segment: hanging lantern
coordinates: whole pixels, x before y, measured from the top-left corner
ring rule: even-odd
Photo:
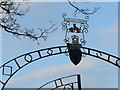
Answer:
[[[62,23],[62,27],[63,25],[62,29],[66,31],[65,38],[64,40],[67,45],[69,54],[69,57],[73,64],[75,65],[79,64],[82,58],[81,46],[85,45],[86,41],[85,38],[85,33],[89,32],[88,31],[88,26],[87,21],[90,19],[86,18],[84,19],[70,18],[66,18],[66,14],[65,13],[61,16],[63,16],[64,20]],[[70,36],[71,35],[73,36]]]
[[[73,44],[69,44],[69,42],[67,45],[69,53],[70,60],[71,60],[74,65],[80,64],[78,63],[80,62],[82,58],[82,54],[80,49],[78,45]]]
[[[67,44],[68,49],[69,53],[70,60],[71,60],[74,65],[76,65],[80,62],[82,58],[82,54],[80,48],[81,47],[79,43],[78,45],[78,37],[75,35],[73,35],[72,38],[72,44],[68,43]]]

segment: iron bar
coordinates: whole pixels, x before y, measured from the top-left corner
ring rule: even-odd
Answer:
[[[22,68],[27,65],[33,62],[46,57],[60,54],[67,53],[69,53],[67,52],[69,51],[64,49],[68,47],[66,46],[56,46],[58,47],[53,47],[39,50],[27,53],[19,56],[7,62],[0,67],[0,68],[2,71],[2,75],[9,76],[6,81],[4,85],[3,86],[2,90],[3,90],[3,89],[12,76]],[[81,50],[82,54],[89,55],[100,59],[108,62],[120,68],[120,63],[119,65],[120,57],[115,56],[102,51],[97,50],[81,46],[80,45],[80,49],[83,49],[83,50]],[[43,56],[42,57],[40,52],[42,51],[51,50],[54,49],[58,51],[59,52],[53,52],[50,54],[49,55],[46,51],[46,55]],[[14,71],[12,71],[12,67],[15,67],[12,65],[7,65],[13,62],[16,62],[16,64],[19,68]],[[23,58],[23,60],[26,60],[26,63],[22,65],[17,61],[19,58]],[[34,53],[39,55],[39,57],[37,58],[33,58],[32,55]],[[6,67],[9,69],[6,71],[10,72],[8,74],[3,71],[7,70],[4,68]],[[102,55],[106,55],[109,57],[107,58],[103,57]],[[27,54],[30,58],[29,60],[27,59],[26,58]],[[114,61],[111,60],[111,58],[114,58]],[[87,52],[83,51],[85,49],[85,50],[89,51]],[[92,53],[90,52],[94,52],[94,54]],[[97,54],[99,53],[100,55]],[[3,82],[2,80],[1,82]]]

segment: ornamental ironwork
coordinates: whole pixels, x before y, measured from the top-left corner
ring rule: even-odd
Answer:
[[[27,65],[29,65],[29,64],[38,60],[42,60],[40,59],[48,57],[50,56],[62,54],[69,53],[68,46],[56,46],[58,47],[54,47],[43,49],[42,49],[35,51],[24,54],[14,58],[14,59],[11,60],[3,64],[0,68],[1,74],[4,79],[5,76],[5,80],[0,80],[0,86],[2,86],[1,90],[3,90],[11,78],[12,77],[21,69]],[[93,49],[86,47],[81,46],[81,44],[80,44],[76,46],[80,46],[75,48],[79,48],[77,49],[81,50],[82,56],[83,54],[87,55],[97,58],[98,58],[116,66],[119,68],[120,68],[120,58],[116,56],[109,54],[105,52],[94,49]],[[24,63],[21,63],[22,62]]]
[[[88,29],[89,27],[88,23],[89,19],[89,15],[94,13],[100,8],[94,8],[94,11],[90,13],[89,10],[85,9],[80,9],[75,6],[68,0],[68,1],[72,7],[74,7],[76,10],[76,12],[78,11],[85,15],[84,19],[80,19],[76,18],[76,14],[75,14],[74,18],[68,18],[66,13],[63,13],[62,16],[64,20],[62,23],[62,29],[65,30],[65,35],[64,42],[68,45],[66,46],[61,46],[48,48],[35,51],[24,54],[17,57],[7,62],[0,67],[0,69],[3,79],[5,76],[5,80],[0,80],[0,86],[2,86],[1,90],[3,90],[8,82],[11,78],[12,77],[22,68],[31,63],[40,59],[51,56],[61,54],[68,54],[70,58],[70,59],[74,65],[76,65],[81,62],[82,57],[84,57],[87,55],[94,56],[92,57],[98,58],[105,61],[110,63],[120,68],[120,57],[119,57],[109,54],[108,53],[93,49],[85,47],[84,47],[86,43],[87,42],[85,38],[85,34],[88,33]],[[80,75],[78,74],[76,75],[74,75],[61,78],[54,80],[45,84],[39,88],[38,89],[38,90],[49,84],[53,82],[55,85],[56,86],[51,89],[53,90],[62,87],[63,87],[63,90],[69,89],[70,90],[74,90],[74,84],[77,84],[78,88],[78,90],[82,90],[81,89]],[[70,77],[77,77],[77,81],[69,83],[65,83],[62,81],[66,78],[68,78]],[[24,63],[19,63],[22,62]],[[58,83],[59,80],[59,85]]]
[[[36,90],[40,90],[48,88],[49,84],[51,87],[51,85],[53,86],[49,89],[52,90],[58,90],[60,87],[60,90],[75,90],[76,87],[77,90],[81,90],[81,83],[80,74],[77,74],[68,76],[60,78],[59,78],[55,80],[53,80],[43,85]],[[71,81],[71,79],[72,79],[72,80]]]
[[[89,26],[87,22],[88,22],[89,18],[88,14],[86,17],[85,15],[85,19],[78,19],[74,17],[75,18],[66,18],[67,14],[66,16],[66,13],[63,13],[62,18],[63,16],[64,20],[62,23],[62,29],[65,30],[66,34],[65,35],[64,41],[67,45],[68,46],[69,56],[73,64],[75,65],[79,64],[80,60],[81,62],[82,57],[85,57],[85,55],[82,55],[79,45],[80,43],[80,46],[84,46],[86,43],[85,37],[85,33],[89,32],[88,31],[88,28]]]
[[[85,19],[76,19],[75,17],[73,18],[66,18],[67,14],[66,16],[66,13],[63,13],[62,18],[63,16],[64,20],[62,23],[62,29],[65,30],[66,34],[65,35],[64,42],[67,43],[71,43],[70,40],[70,36],[69,38],[68,34],[71,34],[71,39],[76,33],[77,35],[75,36],[80,35],[81,36],[79,40],[80,40],[80,43],[83,47],[86,43],[85,37],[85,33],[89,32],[88,31],[88,28],[89,26],[87,22],[88,22],[89,18],[89,16],[85,16]]]

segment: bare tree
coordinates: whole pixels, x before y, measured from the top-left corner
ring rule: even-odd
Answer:
[[[26,29],[28,28],[21,29],[21,26],[19,22],[18,24],[17,17],[20,17],[26,15],[30,8],[30,6],[26,5],[27,7],[23,9],[22,7],[21,9],[22,5],[26,2],[14,2],[11,0],[1,0],[0,5],[0,28],[3,28],[1,29],[9,33],[14,35],[14,36],[18,37],[18,38],[22,36],[23,37],[27,37],[34,40],[39,40],[37,39],[42,38],[46,40],[47,37],[49,33],[51,33],[57,29],[58,28],[54,28],[54,26],[57,24],[55,24],[50,21],[51,25],[48,29],[46,29],[38,28],[39,32],[39,35],[37,35],[35,34],[35,30],[33,29]]]

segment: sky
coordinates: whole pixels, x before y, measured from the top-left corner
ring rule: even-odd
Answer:
[[[76,74],[80,74],[82,79],[82,88],[117,88],[118,86],[118,68],[110,64],[99,59],[88,56],[82,59],[82,60],[79,65],[75,66],[74,66],[67,55],[61,54],[63,55],[59,55],[46,58],[37,61],[23,68],[14,75],[9,82],[6,87],[13,88],[13,87],[18,88],[35,88],[39,87],[45,83],[52,80],[56,79],[60,77]],[[21,38],[21,40],[8,33],[3,31],[1,36],[2,40],[2,63],[4,63],[14,58],[15,57],[28,52],[37,50],[49,47],[64,45],[66,45],[63,41],[65,33],[65,32],[62,28],[62,20],[63,22],[62,14],[65,13],[67,14],[67,17],[73,17],[73,15],[74,9],[66,2],[32,2],[31,5],[30,11],[24,16],[23,17],[19,17],[18,20],[20,23],[22,28],[26,27],[33,28],[37,29],[37,27],[44,28],[49,28],[50,24],[49,20],[53,20],[51,21],[58,24],[55,26],[59,29],[48,36],[50,37],[45,41],[41,39],[39,40],[40,44],[39,46],[36,41],[33,41],[28,38]],[[90,14],[90,18],[88,22],[89,26],[89,32],[85,35],[87,42],[85,46],[103,51],[117,56],[118,54],[118,13],[118,9],[117,2],[93,2],[85,3],[77,2],[75,3],[78,7],[83,8],[89,8],[100,7],[100,8],[95,14],[91,15]],[[78,14],[77,18],[81,18]]]

